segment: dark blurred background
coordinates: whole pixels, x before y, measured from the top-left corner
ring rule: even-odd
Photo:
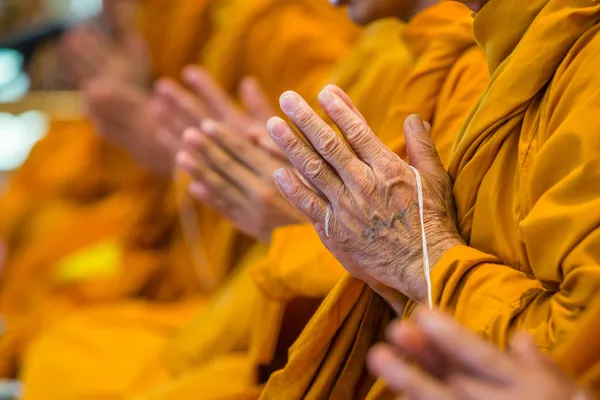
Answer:
[[[61,113],[72,115],[77,112],[78,103],[78,93],[70,91],[61,79],[60,69],[57,65],[55,51],[57,37],[65,27],[93,17],[101,11],[101,0],[0,0],[0,191],[7,175],[24,161],[31,147],[46,133],[49,116],[60,117]]]

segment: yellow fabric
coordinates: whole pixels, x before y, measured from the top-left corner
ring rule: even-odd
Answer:
[[[102,399],[131,398],[131,396],[122,397],[122,393],[134,388],[138,390],[152,387],[163,379],[162,370],[142,371],[141,367],[155,362],[156,356],[168,337],[175,332],[203,307],[203,300],[190,299],[184,302],[153,304],[144,301],[124,303],[122,300],[117,303],[103,306],[89,306],[84,313],[74,314],[42,335],[27,349],[22,377],[26,388],[24,399]],[[48,355],[52,357],[51,362],[39,355],[46,353],[48,347],[61,350]],[[36,377],[33,382],[30,378],[32,373]]]
[[[288,65],[290,73],[278,82],[283,86],[290,89],[312,81],[314,95],[325,82],[320,75],[318,80],[305,72],[311,62],[317,62],[326,65],[332,57],[338,57],[349,49],[351,37],[341,25],[351,27],[338,11],[332,12],[329,4],[320,0],[301,1],[287,1],[237,2],[229,19],[218,20],[221,8],[230,10],[231,1],[216,2],[209,8],[211,41],[219,41],[235,32],[241,35],[245,43],[242,48],[239,41],[229,41],[230,48],[210,46],[222,55],[252,61],[252,68],[264,68]],[[161,261],[155,280],[147,282],[147,286],[159,292],[161,300],[175,300],[190,290],[198,291],[200,283],[197,276],[205,276],[207,267],[212,276],[223,277],[237,261],[237,257],[248,244],[233,231],[231,224],[215,213],[195,204],[190,204],[184,179],[178,178],[166,197],[162,192],[155,192],[138,210],[134,229],[129,232],[126,238],[128,246],[138,249],[152,249],[152,255]],[[247,349],[249,320],[246,324],[236,313],[245,308],[252,308],[252,295],[258,291],[248,275],[244,275],[243,262],[253,263],[266,252],[262,246],[255,246],[241,263],[242,272],[225,286],[193,323],[167,347],[173,351],[166,364],[173,373],[239,348]],[[26,361],[29,365],[24,376],[25,385],[39,387],[49,380],[48,371],[52,369],[53,356],[66,344],[65,338],[77,334],[85,336],[99,347],[104,345],[92,328],[100,324],[106,324],[110,327],[120,315],[116,307],[114,313],[75,315],[81,320],[79,324],[60,324],[54,332],[39,338],[34,345],[36,351],[28,353]],[[120,367],[157,379],[166,377],[165,363],[157,361],[144,366],[146,358],[140,360],[127,354],[127,345],[122,345]],[[44,399],[83,398],[94,397],[97,388],[84,370],[79,385],[66,391],[52,385],[44,394]],[[103,375],[114,398],[131,398],[123,383],[134,378],[131,374],[119,377],[108,374]],[[319,8],[327,15],[334,14],[339,21],[339,36],[348,38],[346,43],[340,40],[324,40],[335,20],[321,17],[316,24]],[[198,227],[177,228],[176,219],[170,218],[182,211],[198,217]],[[216,338],[218,345],[210,345],[215,342],[214,328],[228,323],[234,318],[239,335],[221,336]],[[122,337],[124,344],[141,329],[135,325],[121,329],[115,326],[114,338]],[[83,348],[73,349],[70,359],[71,368],[75,368],[90,356]],[[158,357],[156,334],[147,340],[142,336],[137,348],[147,343],[147,351]],[[98,369],[110,371],[115,355],[111,354],[96,360]],[[209,51],[202,55],[213,60],[205,64],[211,73],[221,73]],[[236,66],[244,75],[257,75],[256,71],[236,61]],[[232,92],[237,85],[219,76],[220,83]],[[308,22],[319,29],[315,32],[306,31],[303,25]],[[69,375],[66,363],[55,377]],[[273,44],[266,47],[263,40],[267,32]],[[181,31],[181,23],[171,22],[173,30]],[[270,98],[275,99],[277,95],[274,90],[267,87]],[[290,63],[289,53],[297,54],[296,63]],[[262,77],[271,83],[273,75],[266,73]],[[178,285],[163,285],[164,280],[173,281]],[[169,60],[161,57],[155,58],[154,63]],[[179,383],[173,382],[173,390],[180,390]],[[161,243],[169,234],[173,235],[167,243]],[[239,282],[246,282],[239,290]],[[171,18],[169,13],[165,13],[164,18]],[[255,60],[248,60],[248,55],[252,55]],[[224,307],[232,302],[235,307]],[[278,19],[281,14],[284,24]],[[188,13],[174,13],[184,16]],[[252,393],[256,388],[248,388]],[[230,310],[223,314],[222,309]]]
[[[252,269],[257,283],[265,295],[260,311],[256,311],[256,319],[252,350],[253,356],[259,364],[269,364],[272,360],[280,329],[280,324],[287,302],[296,297],[325,297],[335,284],[343,275],[344,271],[335,258],[322,244],[311,225],[281,227],[275,230],[267,257]],[[372,24],[366,29],[363,36],[348,55],[337,64],[333,71],[331,80],[344,89],[355,102],[375,132],[383,132],[382,127],[385,120],[386,110],[390,110],[399,87],[404,84],[413,65],[413,57],[403,40],[404,24],[396,20],[383,20]],[[397,141],[398,132],[390,130],[388,137],[381,137],[390,146]]]
[[[11,180],[9,190],[0,201],[7,212],[0,216],[0,232],[8,245],[9,258],[2,272],[0,294],[0,312],[8,329],[0,338],[0,376],[13,375],[19,362],[18,357],[31,338],[48,326],[76,308],[119,298],[139,297],[159,301],[171,301],[214,289],[224,278],[239,254],[237,235],[229,223],[207,210],[202,211],[200,229],[211,264],[203,267],[214,270],[215,281],[209,287],[199,280],[182,232],[178,227],[178,212],[174,191],[168,188],[167,182],[157,178],[135,165],[127,155],[102,141],[88,122],[82,121],[54,121],[46,138],[36,145],[26,163]],[[169,75],[198,57],[196,30],[180,29],[183,22],[195,27],[204,25],[188,21],[204,10],[200,1],[154,1],[143,2],[141,28],[147,38],[155,75]],[[113,243],[113,265],[98,265],[87,263],[85,258],[73,259],[74,254],[93,251],[107,241]],[[164,49],[164,42],[151,41],[156,38],[172,40],[170,53]],[[74,273],[80,278],[65,280],[65,262],[70,264],[68,274],[72,279]],[[147,17],[154,14],[156,26],[148,23]],[[166,14],[159,16],[156,10],[161,10]],[[168,34],[160,31],[168,26]]]
[[[239,83],[244,77],[253,76],[258,80],[273,104],[278,104],[277,99],[285,90],[294,89],[311,101],[316,99],[318,92],[327,82],[331,74],[331,67],[346,55],[351,46],[360,35],[362,31],[349,21],[344,12],[335,9],[322,0],[255,0],[251,1],[231,0],[222,0],[215,3],[212,9],[213,33],[201,54],[200,61],[220,84],[230,93],[236,93]]]
[[[412,69],[404,84],[397,89],[394,105],[381,128],[380,135],[386,144],[405,157],[401,128],[405,118],[412,113],[419,113],[432,122],[432,134],[434,141],[440,145],[441,157],[447,163],[450,158],[450,143],[459,131],[461,124],[485,88],[489,78],[483,53],[476,48],[471,32],[470,11],[457,3],[443,2],[420,13],[408,25],[402,35],[413,55]],[[368,348],[379,339],[393,313],[378,296],[363,284],[344,274],[342,278],[325,300],[289,353],[289,361],[286,367],[272,375],[263,394],[264,399],[287,398],[342,398],[356,392],[356,398],[365,398],[374,383],[365,371],[365,359]],[[308,271],[301,285],[286,280],[284,284],[299,287],[310,287],[328,266],[314,262],[327,250],[321,245],[310,252],[297,253],[297,262],[290,266]],[[297,276],[276,258],[272,262],[270,281],[282,281],[284,276]],[[288,236],[282,245],[294,253],[294,246],[302,239]],[[284,254],[283,249],[273,249],[272,255]],[[302,370],[302,379],[298,377]]]
[[[468,244],[448,251],[434,267],[432,273],[434,302],[468,327],[501,346],[505,346],[510,333],[516,329],[529,331],[541,348],[552,349],[569,334],[600,287],[600,232],[598,228],[600,220],[599,159],[598,121],[595,115],[600,93],[597,89],[598,76],[593,66],[598,65],[600,40],[600,5],[585,1],[533,1],[524,9],[518,0],[491,1],[477,16],[474,27],[477,40],[486,50],[492,74],[491,83],[460,135],[449,171],[455,182],[454,190],[460,232]]]
[[[582,385],[592,392],[596,399],[600,394],[600,342],[597,335],[600,318],[600,302],[597,298],[591,307],[586,310],[581,322],[578,322],[576,329],[552,354],[555,361],[563,370],[577,380]]]

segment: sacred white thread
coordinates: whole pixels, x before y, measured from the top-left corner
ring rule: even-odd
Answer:
[[[326,211],[325,222],[325,233],[328,238],[330,237],[329,230],[329,226],[332,209],[331,203],[329,203]]]
[[[417,188],[418,202],[420,218],[422,239],[423,255],[423,259],[424,269],[427,286],[428,298],[429,308],[433,310],[432,288],[430,273],[430,269],[426,235],[424,223],[424,201],[422,185],[420,174],[417,169],[411,166],[410,168],[415,172]]]

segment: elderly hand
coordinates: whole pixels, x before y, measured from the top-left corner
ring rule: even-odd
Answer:
[[[507,399],[522,400],[536,399],[541,400],[582,400],[591,399],[554,364],[551,359],[538,350],[528,334],[518,334],[512,339],[508,353],[503,353],[482,339],[461,326],[450,317],[436,311],[419,309],[414,322],[394,322],[387,333],[391,345],[378,345],[371,350],[369,357],[370,370],[377,376],[384,378],[389,387],[396,392],[405,394],[407,398],[417,400],[460,400],[503,400]]]
[[[385,298],[399,311],[402,307],[398,291],[418,302],[427,300],[427,289],[423,268],[421,230],[415,172],[377,138],[350,100],[339,88],[329,85],[319,94],[319,102],[327,114],[339,128],[344,138],[339,137],[296,93],[288,92],[281,96],[281,108],[312,146],[303,141],[280,117],[269,120],[268,128],[273,139],[299,172],[317,191],[313,190],[287,169],[278,170],[275,175],[276,181],[284,196],[302,212],[314,225],[324,243],[351,274],[367,283]],[[425,228],[431,265],[435,264],[444,252],[463,242],[456,229],[451,180],[441,164],[429,134],[430,126],[415,115],[408,118],[405,125],[405,133],[407,149],[412,165],[420,171],[423,187]]]
[[[243,232],[259,240],[270,241],[272,230],[280,226],[306,222],[304,218],[296,209],[283,199],[273,183],[272,175],[275,170],[286,164],[255,144],[247,137],[242,136],[215,121],[205,119],[200,130],[192,128],[185,131],[183,150],[177,155],[177,164],[191,175],[193,180],[190,186],[190,193],[198,200],[208,205],[230,220]]]
[[[164,176],[170,176],[173,168],[173,156],[157,143],[153,133],[156,126],[152,110],[155,106],[150,95],[137,87],[111,78],[101,77],[89,81],[84,88],[84,95],[89,116],[97,131],[105,140],[127,152],[135,159],[157,174]]]
[[[199,127],[203,120],[210,119],[217,121],[228,129],[251,139],[265,149],[282,159],[284,158],[269,136],[264,127],[269,118],[275,114],[258,82],[252,78],[246,78],[241,83],[239,96],[244,109],[239,108],[235,103],[214,80],[208,72],[197,66],[189,66],[184,70],[183,80],[191,90],[187,89],[170,79],[162,79],[157,82],[155,89],[156,95],[160,102],[160,118],[162,125],[159,139],[166,147],[172,150],[180,148],[183,132],[189,127]]]

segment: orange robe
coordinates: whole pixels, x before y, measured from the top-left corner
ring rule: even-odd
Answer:
[[[270,284],[262,285],[267,293],[292,293],[298,296],[314,295],[316,287],[329,293],[299,338],[290,349],[288,363],[283,369],[274,373],[268,381],[262,399],[289,398],[323,399],[328,398],[365,398],[375,382],[369,377],[365,367],[365,357],[370,346],[382,338],[387,324],[393,317],[393,312],[382,299],[362,283],[342,272],[335,287],[322,285],[332,268],[342,269],[323,246],[313,247],[319,240],[314,231],[309,249],[302,247],[297,251],[300,235],[309,235],[312,226],[284,228],[278,234],[289,231],[288,236],[275,237],[268,266],[257,278]],[[414,58],[414,64],[406,82],[398,90],[394,108],[389,112],[381,129],[381,136],[395,139],[387,143],[404,158],[405,152],[401,129],[404,119],[412,113],[418,113],[433,124],[432,136],[444,163],[448,164],[451,153],[451,144],[465,119],[485,88],[489,78],[484,55],[477,47],[472,36],[471,13],[463,6],[455,3],[443,2],[418,14],[408,25],[403,37]]]
[[[581,321],[577,325],[575,332],[569,335],[565,341],[553,351],[552,356],[555,361],[564,371],[575,379],[598,399],[600,395],[600,343],[596,329],[600,320],[600,302],[597,298],[591,307],[586,310]]]
[[[145,400],[175,398],[255,398],[260,390],[261,368],[273,362],[283,337],[289,339],[291,327],[284,320],[297,322],[306,311],[304,306],[287,316],[298,300],[305,298],[319,299],[326,295],[343,275],[343,269],[320,243],[310,226],[293,226],[279,229],[276,233],[267,258],[253,267],[253,274],[263,292],[258,295],[253,291],[252,298],[257,306],[252,311],[252,339],[250,352],[239,346],[230,346],[228,352],[222,341],[229,342],[229,335],[238,339],[248,331],[241,328],[236,319],[250,308],[244,297],[230,293],[220,302],[221,313],[230,317],[212,319],[210,315],[200,315],[197,325],[205,325],[187,331],[168,346],[168,364],[175,379],[140,397]],[[418,110],[430,119],[437,120],[457,132],[467,111],[475,102],[487,82],[488,76],[483,55],[474,45],[471,33],[470,13],[457,4],[445,3],[426,12],[407,28],[396,20],[381,21],[370,26],[352,51],[337,64],[330,79],[349,92],[368,120],[388,145],[402,151],[402,139],[397,130],[406,116],[412,112],[406,104],[407,93],[414,93],[414,98],[420,100]],[[434,40],[440,32],[446,33],[453,28],[455,33],[455,46],[448,48],[448,42]],[[227,392],[204,389],[208,386],[227,388]],[[443,134],[437,134],[440,143],[450,143]],[[212,333],[205,326],[213,326],[214,321],[219,321]],[[252,284],[239,280],[240,288]],[[237,293],[249,293],[251,286]],[[414,47],[405,44],[409,37]],[[305,372],[297,370],[300,380]],[[330,314],[322,314],[331,323]],[[227,382],[237,382],[233,389]],[[381,111],[390,109],[388,117]],[[329,330],[322,334],[335,335]],[[288,398],[284,393],[279,398]],[[289,398],[303,397],[294,395]]]
[[[600,27],[598,20],[600,5],[589,1],[569,0],[534,0],[526,7],[518,0],[489,2],[475,18],[474,29],[476,40],[485,49],[491,74],[490,84],[458,136],[448,169],[453,180],[460,232],[468,245],[450,249],[432,268],[433,300],[441,309],[450,313],[463,324],[500,346],[505,346],[509,333],[516,329],[528,330],[542,349],[553,349],[573,332],[600,287],[600,250],[600,194],[598,190],[600,141],[595,133],[599,128],[596,116],[600,102],[595,66],[600,63]],[[362,320],[369,321],[384,315],[383,306],[371,290],[358,283],[347,282],[347,290],[359,291],[372,302],[359,310]],[[356,350],[378,332],[364,325],[355,325],[356,339],[350,349]],[[271,382],[279,390],[268,392],[266,398],[284,393],[292,377],[284,372]],[[358,362],[359,352],[353,351],[342,357],[337,370],[343,373]],[[306,354],[307,343],[301,340],[291,353]],[[301,390],[304,394],[318,389],[317,385],[307,383]],[[378,385],[367,398],[375,398],[382,393]],[[345,289],[340,286],[334,294],[342,297]],[[412,304],[405,309],[408,317],[414,308]],[[341,378],[340,387],[353,381]],[[331,358],[323,352],[326,363]],[[335,339],[332,348],[341,342]]]
[[[131,298],[171,302],[212,290],[231,268],[237,253],[238,238],[232,226],[214,213],[205,210],[199,229],[205,238],[206,256],[213,265],[216,281],[207,286],[197,275],[179,225],[178,208],[165,180],[156,177],[135,164],[128,155],[106,143],[96,135],[90,123],[81,119],[53,121],[46,137],[35,146],[28,159],[12,178],[7,192],[0,201],[7,213],[0,218],[0,233],[8,245],[8,260],[2,271],[0,286],[0,311],[6,329],[0,336],[0,376],[13,376],[19,367],[21,354],[33,338],[76,309],[96,304],[109,304]],[[147,36],[155,75],[172,75],[197,58],[199,46],[203,44],[192,32],[173,29],[179,24],[168,18],[159,19],[170,27],[169,35],[157,37],[176,41],[176,33],[183,43],[194,43],[193,52],[180,47],[178,57],[162,53],[166,42],[150,41],[154,28],[142,18],[142,33]],[[184,1],[164,3],[157,0],[144,2],[142,10],[143,18],[159,4],[163,12],[172,12],[178,18],[196,15],[205,9],[199,1]],[[174,304],[174,314],[180,305]]]
[[[26,398],[82,398],[93,397],[100,394],[108,398],[130,398],[132,393],[163,380],[163,369],[153,367],[153,357],[137,358],[143,343],[147,344],[145,353],[159,356],[163,342],[174,333],[174,328],[189,315],[186,303],[173,305],[177,312],[170,321],[160,318],[163,305],[157,305],[157,315],[153,315],[151,304],[124,303],[115,306],[99,306],[73,315],[47,332],[32,345],[26,355],[23,379],[27,387]],[[235,33],[240,36],[245,28],[247,34],[241,37],[249,43],[241,47],[239,40],[230,41],[231,53],[218,46],[220,56],[211,56],[207,49],[201,58],[211,72],[220,72],[218,60],[234,59],[239,68],[248,63],[243,74],[225,78],[219,74],[220,83],[227,88],[236,87],[238,82],[228,83],[223,79],[237,79],[247,75],[261,77],[255,69],[289,65],[289,59],[281,51],[282,47],[297,54],[297,63],[293,64],[281,85],[288,87],[305,87],[301,91],[317,94],[318,88],[326,83],[325,73],[327,65],[331,68],[332,59],[346,53],[355,35],[344,33],[346,29],[357,31],[339,12],[332,13],[329,5],[319,0],[265,1],[248,4],[244,2],[229,16],[235,21],[219,20],[221,9],[229,9],[231,2],[214,2],[205,10],[210,13],[210,42],[220,42]],[[237,236],[229,223],[217,215],[190,202],[178,180],[166,197],[159,194],[140,211],[139,226],[144,226],[148,231],[136,229],[130,240],[144,250],[145,234],[150,233],[159,237],[161,232],[171,232],[172,219],[160,217],[158,227],[153,224],[156,215],[175,213],[183,206],[187,216],[197,217],[199,228],[187,226],[188,218],[182,220],[186,225],[185,231],[178,231],[167,247],[171,254],[166,257],[161,247],[155,252],[168,267],[159,270],[163,277],[172,277],[184,288],[197,287],[199,282],[194,273],[205,276],[206,268],[202,261],[208,261],[218,277],[224,276],[219,266],[232,265]],[[341,40],[323,40],[331,26],[338,26]],[[210,314],[218,318],[224,317],[212,306],[223,297],[218,297],[200,315]],[[222,296],[235,292],[236,280],[235,276],[222,290]],[[255,246],[243,262],[252,262],[262,250],[262,246]],[[256,287],[248,285],[243,304],[252,304],[251,291],[257,292]],[[314,32],[296,29],[306,23],[319,27],[320,36]],[[78,384],[66,387],[60,383],[65,375],[77,380]],[[320,74],[306,74],[305,70],[312,62],[319,66]],[[84,365],[91,351],[103,355],[95,357],[95,365]],[[273,45],[265,46],[265,34],[278,28],[278,35],[269,35]],[[80,335],[85,338],[82,346],[72,345],[72,337]],[[147,282],[150,287],[161,286],[162,277],[155,281]],[[247,21],[240,17],[241,8],[248,8]],[[324,10],[325,15],[335,15],[337,19],[320,17],[319,10]],[[189,268],[169,268],[169,260],[171,264],[191,266]],[[181,24],[171,23],[174,30],[180,30]],[[102,390],[98,390],[97,381],[105,382]],[[240,277],[249,276],[241,266]],[[284,15],[285,25],[278,20],[278,15]],[[120,365],[117,375],[112,365]],[[53,356],[58,353],[65,354],[61,359]],[[270,92],[270,98],[275,99],[278,94]],[[196,324],[202,330],[210,327]],[[106,337],[111,337],[112,344],[107,343]],[[130,346],[136,353],[128,354]],[[173,13],[184,17],[188,13]],[[263,74],[264,79],[273,75]],[[164,48],[162,54],[170,54]],[[205,48],[214,47],[208,43]]]

